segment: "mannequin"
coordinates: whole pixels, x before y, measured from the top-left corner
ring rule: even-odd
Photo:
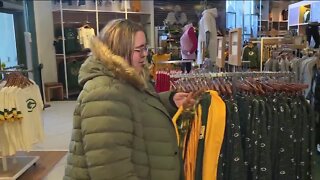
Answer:
[[[216,60],[217,54],[217,33],[216,22],[215,18],[218,17],[218,13],[216,8],[211,8],[213,9],[208,9],[204,11],[203,10],[202,17],[199,22],[199,28],[198,45],[197,64],[203,64],[204,55],[203,52],[202,48],[204,48],[208,53],[211,60],[211,63],[214,64]]]
[[[195,31],[193,26],[191,22],[190,24],[185,25],[182,29],[183,30],[183,34],[180,39],[181,52],[182,60],[186,59],[187,60],[194,60],[196,57],[195,52],[197,48],[197,39]],[[182,63],[182,71],[184,72],[186,67],[187,72],[189,73],[191,70],[191,62],[187,63]]]
[[[260,68],[260,64],[259,51],[256,45],[251,42],[249,42],[243,49],[242,57],[242,61],[247,61],[251,62],[249,64],[250,69],[255,70],[259,69]]]
[[[308,23],[310,20],[310,9],[307,9],[304,14],[303,17],[304,23]]]
[[[181,7],[178,5],[176,5],[173,10],[173,12],[169,12],[167,16],[166,21],[169,25],[172,25],[176,24],[185,25],[187,22],[187,17],[185,13],[181,11]]]

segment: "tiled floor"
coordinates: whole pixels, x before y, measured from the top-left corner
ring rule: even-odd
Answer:
[[[38,151],[45,150],[68,150],[72,128],[72,117],[73,113],[76,103],[75,101],[55,101],[49,103],[52,107],[46,108],[43,113],[44,123],[45,138],[43,142],[35,145],[33,149]],[[60,160],[53,169],[44,180],[61,180],[64,174],[64,170],[66,163],[66,156]]]

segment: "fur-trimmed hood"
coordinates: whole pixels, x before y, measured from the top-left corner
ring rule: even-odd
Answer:
[[[82,86],[89,80],[95,77],[100,76],[108,76],[121,80],[119,81],[124,81],[141,90],[145,88],[145,81],[143,76],[139,75],[134,68],[129,65],[125,59],[119,56],[113,54],[109,48],[97,38],[93,38],[91,42],[91,47],[92,55],[85,62],[81,67],[79,73],[79,82]]]

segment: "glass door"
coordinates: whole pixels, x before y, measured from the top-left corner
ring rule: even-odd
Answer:
[[[0,21],[2,25],[2,28],[0,28],[0,33],[2,37],[2,39],[0,42],[0,58],[1,66],[4,67],[8,68],[9,67],[16,66],[18,63],[17,58],[18,60],[17,54],[16,39],[15,32],[14,19],[13,14],[5,13],[1,13],[0,11]]]

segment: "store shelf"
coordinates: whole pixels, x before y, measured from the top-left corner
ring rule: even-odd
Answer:
[[[130,14],[136,14],[147,15],[151,15],[151,13],[149,12],[143,12],[145,11],[140,12],[126,11],[128,12],[123,11],[107,10],[103,10],[97,9],[99,10],[91,9],[80,9],[66,8],[61,9],[64,11],[79,12],[91,12],[96,13],[94,12],[103,13],[107,13],[114,14],[112,13],[127,14],[125,13]],[[58,9],[54,9],[53,12],[60,12],[60,10]]]
[[[131,12],[129,11],[126,13],[131,14],[136,14],[147,15],[151,15],[151,13],[147,12]]]
[[[83,23],[89,24],[94,30],[98,35],[103,26],[112,20],[122,18],[129,19],[133,21],[138,22],[143,24],[148,37],[148,43],[154,48],[154,30],[153,32],[154,21],[153,12],[154,8],[153,1],[146,1],[143,3],[141,3],[141,7],[140,12],[133,12],[131,9],[130,11],[127,3],[125,3],[125,7],[121,8],[122,7],[115,4],[109,4],[103,3],[101,4],[97,1],[86,0],[84,4],[80,6],[74,1],[68,1],[69,3],[64,3],[65,1],[61,1],[58,3],[53,3],[52,6],[53,18],[53,22],[58,32],[60,28],[63,33],[65,27],[72,28],[76,28],[80,27]],[[71,95],[80,93],[79,91],[73,92],[73,89],[71,87],[70,82],[73,82],[67,77],[71,75],[68,72],[68,66],[61,66],[62,70],[58,72],[59,81],[64,81],[65,94],[67,98]],[[61,55],[56,55],[57,66],[62,62],[65,64],[72,62],[81,61],[88,56],[85,54],[69,54]],[[65,41],[61,42],[65,44]]]

